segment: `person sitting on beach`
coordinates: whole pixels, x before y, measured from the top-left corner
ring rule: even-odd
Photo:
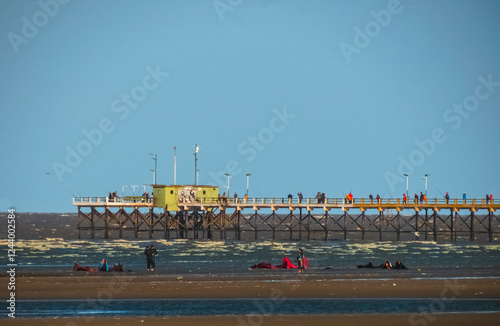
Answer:
[[[300,247],[299,249],[299,253],[297,258],[299,270],[299,273],[303,273],[304,269],[304,256],[303,251]]]
[[[386,261],[382,264],[378,266],[378,268],[389,269],[393,269],[393,266],[388,260],[384,260]]]

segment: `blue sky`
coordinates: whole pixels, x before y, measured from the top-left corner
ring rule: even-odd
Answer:
[[[448,191],[451,197],[483,197],[487,192],[500,197],[498,160],[500,85],[500,4],[496,1],[345,1],[265,0],[133,1],[4,1],[0,6],[0,103],[2,112],[0,212],[12,207],[21,212],[73,212],[72,195],[104,196],[110,191],[121,191],[122,186],[151,184],[154,163],[149,153],[158,154],[158,184],[173,184],[173,146],[177,147],[177,184],[194,184],[194,144],[199,144],[199,184],[225,183],[224,173],[231,172],[231,191],[243,195],[246,190],[246,173],[250,173],[250,196],[285,197],[290,193],[313,197],[319,190],[329,197],[340,197],[351,191],[355,197],[374,195],[401,197],[407,186],[402,173],[409,173],[409,193],[424,191],[423,174],[429,174],[429,198]]]

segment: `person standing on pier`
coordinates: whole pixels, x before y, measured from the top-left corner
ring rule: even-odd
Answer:
[[[466,196],[467,198],[466,193],[467,192],[464,192],[463,196],[463,200],[465,204],[466,202],[466,198],[467,200]]]
[[[297,194],[298,196],[299,203],[301,203],[303,198],[302,192],[301,194],[300,192]]]
[[[489,200],[490,198],[488,194],[486,194],[486,204],[490,203],[489,202]]]
[[[373,196],[371,193],[369,196],[370,204],[374,203],[373,202]]]
[[[491,204],[495,203],[493,201],[493,196],[494,195],[490,194],[490,204]]]
[[[380,198],[379,194],[377,194],[376,199],[378,204],[382,203],[381,202],[381,196]]]
[[[415,199],[415,204],[418,204],[418,200],[419,198],[417,194],[415,193],[414,197]]]
[[[424,196],[422,192],[420,194],[420,203],[421,205],[424,201]]]
[[[448,204],[449,200],[449,196],[448,192],[446,192],[445,199],[446,200],[446,204]]]
[[[403,204],[406,204],[407,203],[407,199],[406,194],[403,194]]]

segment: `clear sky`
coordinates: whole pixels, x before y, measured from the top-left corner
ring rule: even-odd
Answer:
[[[0,212],[12,207],[21,212],[77,212],[72,205],[72,196],[106,196],[110,190],[121,194],[122,186],[152,184],[154,163],[149,153],[158,154],[158,184],[173,184],[174,145],[177,149],[177,184],[194,184],[194,144],[199,144],[199,184],[226,184],[225,172],[232,173],[230,192],[246,193],[246,174],[250,172],[250,197],[285,197],[290,193],[313,197],[319,190],[329,197],[342,197],[351,190],[355,198],[379,194],[383,197],[400,197],[406,190],[405,173],[409,174],[409,194],[424,190],[423,174],[429,174],[428,191],[430,198],[449,192],[451,197],[484,197],[487,192],[500,197],[499,141],[500,95],[500,5],[498,1],[431,0],[371,1],[252,0],[143,1],[91,1],[45,0],[0,2],[0,52],[1,162]]]

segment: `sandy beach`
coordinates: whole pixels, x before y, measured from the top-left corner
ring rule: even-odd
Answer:
[[[99,274],[93,273],[74,273],[63,275],[26,275],[18,277],[17,300],[89,299],[94,300],[135,299],[253,298],[274,300],[273,298],[432,298],[436,299],[471,298],[500,298],[500,277],[479,278],[455,277],[450,279],[422,278],[413,273],[404,277],[381,278],[360,274],[354,277],[350,274],[342,275],[319,273],[302,274],[292,273],[278,273],[270,271],[256,274],[236,275],[232,274],[210,275],[194,275],[182,276],[155,274],[143,275],[131,275],[116,273]],[[497,325],[500,318],[499,313],[441,313],[437,311],[433,314],[425,317],[408,314],[310,315],[281,315],[166,317],[106,317],[84,318],[29,318],[3,319],[2,325],[77,325],[100,322],[110,325],[200,325],[367,325],[468,325],[473,322],[482,325]],[[2,300],[8,298],[4,286],[0,294]],[[7,280],[2,276],[2,284]]]
[[[27,276],[18,278],[17,298],[28,300],[61,299],[84,299],[100,295],[114,299],[179,298],[269,298],[275,292],[286,298],[436,298],[456,296],[462,298],[500,298],[500,278],[457,279],[379,278],[354,278],[348,279],[328,274],[293,274],[229,275],[209,276],[205,275],[181,276],[150,275],[146,276],[129,276],[125,274],[109,273],[105,276],[83,274],[72,276]],[[1,299],[7,299],[6,286],[1,291]]]

